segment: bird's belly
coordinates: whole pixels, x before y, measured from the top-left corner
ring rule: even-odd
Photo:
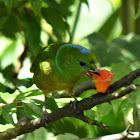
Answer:
[[[34,82],[39,89],[42,90],[45,95],[51,93],[56,92],[54,91],[68,90],[69,90],[69,89],[74,87],[77,81],[73,82],[64,82],[60,79],[56,79],[54,80],[51,76],[51,79],[48,75],[46,78],[42,77],[41,79],[41,77],[39,78],[36,76],[35,75],[33,79],[34,81]]]

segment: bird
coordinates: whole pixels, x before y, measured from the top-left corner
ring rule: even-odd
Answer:
[[[77,100],[74,95],[74,88],[79,80],[80,80],[81,76],[85,74],[90,77],[92,77],[93,73],[100,75],[97,68],[95,64],[95,55],[88,49],[82,46],[74,44],[60,43],[53,43],[42,49],[33,61],[30,71],[33,73],[33,81],[36,86],[42,91],[45,96],[51,93],[64,90],[67,91],[69,96],[74,97],[75,101]],[[46,105],[46,101],[44,105],[45,106]]]

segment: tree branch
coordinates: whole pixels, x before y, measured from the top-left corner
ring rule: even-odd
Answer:
[[[73,102],[71,102],[62,108],[60,108],[48,114],[47,118],[47,122],[48,124],[67,116],[68,117],[72,117],[80,119],[84,121],[85,122],[90,123],[101,127],[105,127],[103,123],[95,123],[96,121],[90,119],[83,115],[83,111],[86,110],[88,110],[97,105],[101,104],[105,102],[109,102],[130,93],[131,92],[136,89],[136,87],[133,83],[132,85],[133,80],[140,76],[140,68],[139,68],[137,69],[116,82],[110,86],[109,90],[104,94],[102,93],[98,93],[94,95],[77,102],[76,105],[77,108],[75,110],[73,107]],[[30,120],[30,119],[19,121],[23,123],[18,123],[16,127],[5,131],[0,133],[0,139],[7,140],[26,133],[34,131],[34,130],[45,126],[43,123],[42,118],[36,118],[38,119]],[[123,90],[119,92],[114,92],[124,86],[129,86]]]

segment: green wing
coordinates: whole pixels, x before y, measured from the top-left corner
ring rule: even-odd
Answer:
[[[30,69],[31,72],[35,74],[38,74],[40,72],[41,68],[40,69],[40,64],[45,61],[47,62],[48,59],[50,59],[54,61],[55,59],[56,53],[59,47],[65,43],[54,43],[56,44],[52,44],[42,49],[35,58]]]
[[[41,62],[47,60],[48,56],[47,50],[46,53],[44,53],[45,49],[46,51],[48,47],[48,46],[44,48],[38,53],[38,54],[33,61],[32,65],[30,69],[31,72],[37,74],[39,72],[40,68],[40,66],[39,66]]]

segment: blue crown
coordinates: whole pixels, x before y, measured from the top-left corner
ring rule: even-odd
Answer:
[[[92,52],[88,49],[82,46],[73,44],[66,44],[69,45],[71,47],[73,47],[79,49],[80,51],[81,52],[85,54],[86,53],[90,53]]]

